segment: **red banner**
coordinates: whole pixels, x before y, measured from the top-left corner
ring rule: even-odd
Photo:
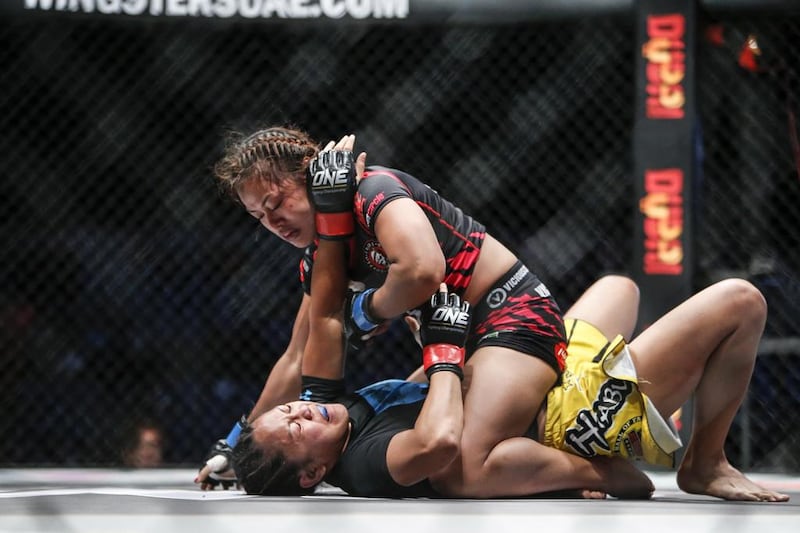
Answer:
[[[636,120],[633,144],[635,188],[638,208],[635,213],[634,252],[633,274],[640,287],[642,300],[639,329],[645,328],[692,294],[693,255],[692,242],[693,188],[699,171],[695,100],[695,41],[697,0],[640,0],[637,4],[637,75]],[[672,417],[686,443],[691,426],[691,401]]]
[[[637,200],[633,273],[642,291],[641,327],[645,327],[692,293],[692,192],[696,168],[694,62],[696,0],[643,0],[637,3],[637,104],[634,143],[634,170]]]

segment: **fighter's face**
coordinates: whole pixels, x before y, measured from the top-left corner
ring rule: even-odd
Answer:
[[[314,222],[314,209],[310,202],[304,184],[293,179],[287,179],[280,182],[275,182],[255,177],[242,183],[237,190],[239,198],[246,210],[271,232],[287,242],[299,248],[305,247],[312,243],[316,235],[316,230]]]
[[[350,431],[348,412],[342,404],[321,404],[303,401],[296,401],[278,406],[258,417],[253,423],[253,435],[257,442],[268,442],[272,445],[279,445],[289,461],[304,464],[311,460],[333,464],[339,457],[346,444]]]

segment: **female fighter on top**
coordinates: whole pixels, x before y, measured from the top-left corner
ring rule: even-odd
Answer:
[[[306,250],[301,271],[305,291],[288,348],[272,369],[261,395],[247,419],[252,420],[273,406],[298,398],[302,391],[325,388],[325,378],[338,379],[342,364],[333,357],[307,357],[321,352],[306,343],[329,324],[313,326],[314,304],[323,305],[310,288],[323,271],[317,258],[317,246],[331,239],[353,239],[347,262],[349,279],[361,283],[365,289],[349,296],[345,323],[350,347],[379,331],[383,324],[426,303],[443,281],[451,292],[472,305],[472,325],[466,348],[470,363],[482,378],[473,382],[472,389],[480,392],[481,401],[466,401],[462,446],[465,458],[458,474],[461,493],[465,495],[508,486],[517,474],[504,468],[505,456],[516,452],[503,442],[525,432],[549,389],[557,382],[564,364],[566,342],[562,314],[546,286],[501,243],[485,231],[485,227],[416,178],[399,170],[382,167],[367,168],[358,182],[325,170],[309,173],[309,166],[320,148],[306,133],[295,129],[277,127],[260,130],[231,143],[215,170],[219,181],[247,211],[281,239]],[[343,213],[335,194],[321,194],[315,208],[307,193],[307,176],[349,197],[350,209]],[[352,148],[355,137],[346,135],[337,147]]]
[[[725,281],[701,292],[652,326],[628,346],[618,337],[590,355],[595,358],[569,369],[569,376],[548,397],[547,409],[541,410],[546,393],[560,377],[566,363],[563,322],[549,293],[503,246],[485,234],[482,227],[412,177],[395,170],[378,168],[365,172],[356,193],[357,251],[384,249],[387,260],[381,275],[369,271],[357,252],[345,257],[341,243],[319,255],[314,277],[330,274],[334,280],[343,275],[336,270],[350,258],[350,271],[369,288],[350,297],[344,319],[351,338],[361,339],[383,321],[428,300],[412,296],[430,275],[422,265],[444,261],[439,274],[449,288],[476,307],[467,341],[466,357],[471,376],[460,416],[461,389],[446,379],[447,401],[459,429],[453,459],[419,466],[415,461],[426,448],[425,440],[414,437],[416,427],[398,432],[388,440],[385,458],[390,479],[399,487],[410,487],[427,480],[442,495],[476,497],[526,495],[568,487],[593,488],[586,476],[571,484],[579,452],[592,457],[606,450],[633,457],[657,447],[668,458],[671,452],[660,423],[694,391],[697,396],[695,436],[702,437],[702,445],[693,438],[679,472],[679,483],[684,490],[733,499],[784,501],[786,496],[760,488],[731,467],[721,448],[752,371],[756,345],[764,325],[765,307],[762,296],[744,281]],[[274,163],[282,160],[282,150],[255,149],[265,165],[248,164],[230,186],[251,214],[261,219],[268,228],[291,242],[305,242],[318,232],[323,239],[348,237],[354,230],[340,200],[352,182],[352,137],[345,137],[321,166],[313,149],[292,166]],[[638,446],[621,429],[616,438],[628,447],[610,446],[607,432],[617,426],[603,419],[597,446],[581,432],[590,413],[578,405],[580,399],[569,395],[584,372],[600,396],[625,390],[612,412],[626,413],[628,402],[643,414],[624,427],[641,439]],[[320,355],[324,350],[307,351],[301,364],[310,397],[338,394],[344,358]],[[600,328],[570,322],[571,340],[596,348],[594,342],[626,329],[606,317],[614,308],[603,309],[605,314],[586,316]],[[286,201],[288,214],[305,202],[307,213],[315,213],[301,182],[312,159],[317,167],[309,176],[316,207],[316,224],[275,214]],[[311,487],[335,467],[341,447],[335,453],[312,456],[329,460],[305,478]],[[548,418],[540,437],[549,447],[523,436],[539,411]],[[294,132],[268,130],[246,139],[287,138],[299,140]],[[326,303],[326,327],[335,332],[336,304]],[[249,419],[257,427],[260,414],[265,412],[264,393]],[[298,404],[285,404],[267,412],[265,419],[279,412],[289,415]],[[300,380],[296,371],[283,376],[293,388]],[[461,368],[464,360],[446,359],[450,369]],[[422,414],[434,389],[433,378],[427,398],[422,401]],[[500,276],[495,262],[512,267]],[[636,482],[632,494],[641,495],[644,484]],[[314,418],[294,417],[302,435],[301,418],[314,423]],[[365,160],[362,153],[356,165],[360,174]],[[437,247],[426,245],[426,236],[435,239]],[[325,259],[326,270],[319,270],[319,259]],[[571,450],[573,454],[560,453],[555,446]],[[405,234],[406,224],[414,228],[413,235]],[[663,378],[665,360],[672,366]],[[620,382],[607,386],[606,377]],[[264,390],[269,403],[269,380]]]

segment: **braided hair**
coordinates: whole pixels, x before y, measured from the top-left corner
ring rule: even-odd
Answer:
[[[270,127],[245,136],[239,133],[233,133],[228,139],[223,157],[214,165],[214,173],[223,190],[238,200],[237,190],[241,184],[255,178],[265,180],[272,183],[279,183],[287,179],[304,180],[309,161],[315,157],[319,150],[317,143],[306,133],[300,130],[286,127]]]
[[[304,465],[289,462],[279,448],[275,448],[268,445],[258,445],[253,437],[253,427],[248,424],[243,428],[232,454],[233,467],[239,482],[247,494],[264,495],[305,495],[314,493],[315,487],[303,488],[300,484],[300,471]]]

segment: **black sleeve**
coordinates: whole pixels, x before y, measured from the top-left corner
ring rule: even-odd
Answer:
[[[303,375],[300,380],[302,384],[300,398],[301,400],[325,403],[332,402],[341,398],[345,393],[344,379],[339,379],[335,380]]]
[[[374,228],[375,220],[382,208],[393,200],[404,197],[413,198],[412,192],[394,171],[387,169],[374,168],[369,170],[359,184],[356,196],[355,208],[356,219],[359,223],[369,234],[374,235]]]
[[[412,428],[423,403],[419,402],[391,407],[377,415],[363,428],[353,434],[344,454],[334,468],[327,481],[332,484],[341,488],[352,496],[401,498],[406,497],[439,497],[428,481],[424,480],[411,486],[403,486],[394,481],[389,472],[387,461],[387,452],[391,439],[400,432]]]

